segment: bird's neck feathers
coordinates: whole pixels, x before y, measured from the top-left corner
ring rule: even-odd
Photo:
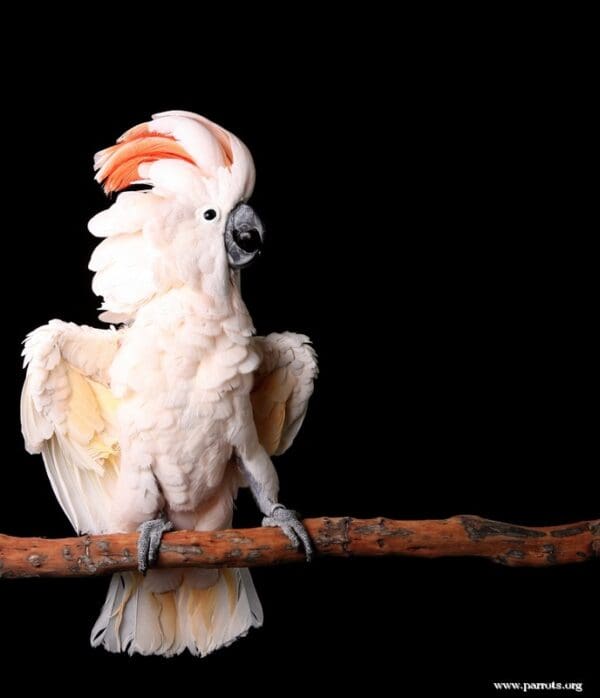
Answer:
[[[146,327],[161,327],[176,335],[183,327],[192,328],[193,335],[198,337],[213,337],[223,334],[234,337],[237,344],[247,344],[255,332],[250,315],[243,301],[235,275],[229,277],[229,288],[227,294],[212,295],[207,288],[185,286],[181,286],[158,293],[144,303],[138,310],[130,326],[134,329],[142,329]]]

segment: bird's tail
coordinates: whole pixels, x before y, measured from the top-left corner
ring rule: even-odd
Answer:
[[[251,627],[261,627],[263,618],[262,609],[249,572],[245,569],[194,570],[152,570],[144,577],[136,572],[113,574],[105,604],[91,634],[91,646],[101,646],[111,652],[122,652],[171,656],[189,650],[192,654],[204,656],[246,634]]]

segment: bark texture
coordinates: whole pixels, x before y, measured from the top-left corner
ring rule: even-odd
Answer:
[[[317,557],[393,556],[397,555],[432,558],[451,556],[483,557],[505,565],[539,567],[580,562],[600,557],[600,519],[558,526],[528,527],[493,521],[470,515],[458,515],[445,520],[402,521],[382,518],[364,519],[324,517],[304,520],[304,524],[312,539]],[[0,534],[0,578],[45,577],[83,577],[136,569],[136,546],[138,533],[93,535],[60,539],[20,538]],[[180,531],[164,534],[157,567],[162,568],[187,567],[252,567],[304,561],[304,554],[294,549],[281,531],[274,528],[252,528],[208,532]]]

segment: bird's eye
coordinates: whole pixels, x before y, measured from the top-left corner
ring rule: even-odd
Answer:
[[[215,222],[219,221],[221,217],[221,212],[219,208],[212,205],[207,205],[207,206],[200,208],[196,210],[196,216],[197,220],[202,221],[202,220],[206,221]]]

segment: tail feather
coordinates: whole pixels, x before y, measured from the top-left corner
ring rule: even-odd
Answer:
[[[195,655],[205,656],[220,647],[229,645],[239,637],[246,635],[250,627],[261,627],[263,619],[262,609],[249,572],[244,569],[224,569],[217,572],[192,570],[181,574],[176,587],[165,591],[156,591],[160,571],[154,571],[154,577],[144,578],[140,574],[131,572],[113,575],[105,603],[91,634],[91,646],[101,646],[110,651],[171,656],[188,650]]]

